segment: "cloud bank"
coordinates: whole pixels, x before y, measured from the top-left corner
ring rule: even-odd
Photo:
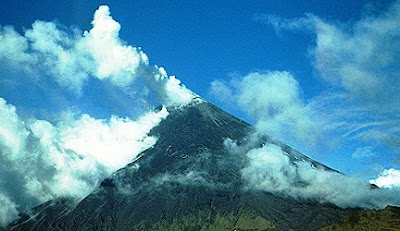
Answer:
[[[248,158],[248,164],[240,170],[244,184],[245,190],[261,190],[280,195],[284,195],[298,199],[303,199],[315,201],[322,203],[331,203],[343,208],[349,208],[361,207],[370,209],[375,208],[385,208],[388,204],[395,205],[400,205],[400,200],[398,197],[400,189],[378,189],[372,190],[370,185],[357,179],[335,172],[326,170],[318,167],[307,161],[298,160],[294,161],[289,158],[290,153],[285,153],[280,146],[272,144],[266,144],[260,147],[255,148],[250,146],[244,147],[238,146],[235,141],[227,140],[224,145],[231,153],[240,152]]]

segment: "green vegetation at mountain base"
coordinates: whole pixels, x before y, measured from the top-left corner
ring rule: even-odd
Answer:
[[[353,230],[362,231],[393,231],[397,230],[400,231],[400,207],[395,207],[389,206],[382,210],[360,211],[355,211],[344,218],[342,222],[322,228],[321,231],[349,231]]]
[[[249,210],[244,211],[239,211],[237,215],[232,212],[225,214],[219,213],[213,214],[207,211],[201,211],[195,215],[191,215],[175,218],[171,221],[163,220],[154,222],[148,221],[143,221],[134,227],[134,230],[147,230],[170,231],[189,230],[212,231],[239,230],[244,231],[256,230],[269,231],[276,230],[273,224],[264,218]]]

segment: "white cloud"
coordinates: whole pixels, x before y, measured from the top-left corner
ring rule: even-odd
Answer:
[[[350,97],[355,97],[366,105],[373,105],[379,108],[390,106],[394,104],[398,105],[398,102],[394,102],[400,95],[398,90],[400,86],[399,81],[400,66],[397,61],[399,57],[400,49],[400,32],[398,29],[400,26],[400,1],[396,1],[389,5],[386,9],[378,14],[366,15],[357,21],[336,23],[326,21],[314,15],[308,14],[304,18],[287,19],[272,15],[263,15],[258,17],[262,21],[272,25],[275,29],[280,30],[284,29],[291,30],[308,30],[315,34],[315,40],[316,44],[311,51],[314,58],[314,66],[322,78],[342,90],[348,92]]]
[[[265,23],[271,25],[274,29],[276,33],[280,33],[283,30],[302,30],[307,29],[311,30],[312,28],[312,21],[314,20],[314,16],[311,14],[306,14],[306,17],[303,17],[292,19],[283,18],[278,15],[266,14],[258,14],[254,16],[254,20],[260,22]]]
[[[2,45],[0,47],[0,57],[1,57],[5,58],[12,62],[21,62],[19,63],[28,62],[32,62],[32,57],[28,54],[24,52],[29,48],[27,39],[22,36],[19,35],[11,26],[7,26],[3,27],[0,26],[0,40]]]
[[[373,184],[377,185],[378,187],[387,188],[396,188],[400,187],[400,170],[398,170],[391,168],[392,169],[387,169],[381,172],[376,179],[370,180],[370,183]]]
[[[24,35],[20,35],[11,27],[0,27],[0,60],[9,64],[16,69],[23,65],[25,70],[31,74],[36,73],[36,78],[44,78],[42,74],[47,74],[60,85],[81,95],[85,83],[92,77],[105,81],[110,81],[114,86],[122,88],[128,94],[133,95],[137,92],[146,95],[143,85],[148,89],[152,90],[151,94],[160,97],[161,103],[172,105],[188,104],[195,95],[174,77],[168,77],[165,70],[156,66],[150,66],[148,57],[140,48],[128,45],[119,38],[120,24],[111,17],[108,6],[101,6],[96,10],[92,23],[93,27],[88,31],[82,32],[77,29],[66,30],[52,22],[37,21],[33,23],[32,28],[27,30]]]
[[[60,137],[59,139],[63,147],[85,156],[90,156],[107,167],[115,170],[124,166],[131,161],[135,156],[156,143],[156,138],[147,136],[147,133],[164,118],[169,114],[164,107],[159,113],[150,114],[141,118],[137,121],[133,121],[127,118],[111,117],[109,121],[99,120],[93,118],[88,115],[84,115],[79,119],[67,124],[62,124],[59,129]]]
[[[7,212],[13,208],[28,209],[39,203],[62,196],[68,196],[76,198],[84,197],[96,187],[100,181],[115,171],[133,161],[139,153],[153,146],[158,138],[148,136],[149,131],[156,126],[168,115],[168,111],[164,108],[158,112],[151,112],[134,121],[128,118],[122,118],[114,116],[109,119],[96,119],[86,114],[80,115],[65,114],[56,125],[47,121],[34,119],[24,120],[19,117],[14,106],[6,103],[4,99],[0,98],[0,118],[2,125],[0,132],[0,155],[1,165],[0,172],[3,177],[0,182],[0,199],[7,202],[9,206],[1,207],[0,214],[9,213],[14,219],[16,214]],[[10,221],[11,218],[6,217],[4,222]],[[14,187],[9,187],[10,183]]]
[[[165,100],[167,105],[184,105],[192,101],[194,97],[198,96],[192,92],[192,91],[188,89],[183,85],[181,85],[181,81],[174,76],[170,76],[165,84],[166,94]]]
[[[370,158],[379,156],[374,152],[373,151],[373,147],[369,146],[365,146],[367,147],[361,147],[357,148],[355,152],[352,154],[352,158],[357,159]]]
[[[229,85],[219,80],[213,80],[215,81],[211,82],[210,90],[212,95],[220,101],[223,102],[231,102],[234,98],[232,86]]]
[[[210,187],[214,187],[215,183],[211,182],[205,177],[209,174],[205,172],[197,172],[192,170],[185,173],[179,174],[175,174],[165,173],[154,177],[152,180],[155,184],[160,185],[171,183],[177,183],[183,185],[201,185]]]
[[[360,181],[333,171],[327,171],[314,165],[309,162],[299,160],[293,163],[279,146],[272,144],[267,144],[261,147],[255,148],[247,147],[245,154],[249,161],[247,165],[241,171],[242,178],[244,179],[246,190],[263,190],[280,195],[284,195],[299,199],[306,199],[315,200],[324,203],[332,203],[343,208],[353,207],[374,208],[383,208],[389,204],[396,205],[400,204],[398,197],[399,190],[392,190],[382,189],[372,190],[369,184]],[[226,141],[225,143],[226,148],[231,152],[242,152],[244,148]]]
[[[260,15],[256,17],[256,20],[268,23],[273,26],[275,30],[279,31],[284,30],[294,30],[298,31],[303,30],[310,31],[315,34],[315,38],[316,46],[310,51],[314,57],[314,66],[322,78],[335,86],[348,92],[352,98],[353,97],[364,100],[366,104],[372,104],[380,108],[399,103],[393,101],[399,97],[399,81],[400,66],[397,61],[399,57],[400,49],[399,29],[400,25],[400,1],[395,1],[384,10],[378,14],[365,14],[359,21],[343,22],[339,23],[326,21],[312,14],[308,14],[304,17],[292,19],[287,19],[274,15]]]
[[[400,136],[399,132],[400,122],[398,115],[399,111],[400,85],[400,66],[398,62],[400,51],[400,8],[400,1],[396,1],[394,4],[390,5],[386,11],[379,14],[366,17],[352,24],[339,25],[325,22],[315,17],[313,23],[316,36],[316,47],[312,50],[315,58],[315,67],[324,79],[344,90],[347,95],[348,107],[357,107],[362,109],[358,115],[355,125],[362,128],[353,133],[354,137],[365,142],[377,142],[383,145],[391,147],[393,152],[399,152]],[[349,114],[342,114],[341,119],[351,118]]]
[[[113,83],[119,86],[128,86],[136,76],[137,71],[142,62],[146,67],[148,64],[148,58],[144,52],[137,48],[130,46],[123,45],[119,38],[120,24],[111,17],[108,6],[100,6],[98,10],[95,12],[93,22],[92,20],[93,27],[89,32],[85,31],[83,39],[79,42],[78,46],[86,49],[97,65],[96,64],[95,76],[101,79],[110,78]]]
[[[388,101],[399,96],[397,89],[400,87],[398,77],[400,71],[400,67],[397,62],[400,50],[399,30],[400,22],[400,4],[396,3],[388,12],[377,17],[370,17],[363,19],[352,25],[350,29],[344,28],[318,20],[314,22],[317,43],[314,52],[316,69],[320,72],[322,77],[332,83],[344,88],[356,97],[362,97],[371,100],[375,103],[389,103]]]
[[[282,192],[290,188],[290,185],[295,184],[294,179],[290,178],[296,175],[296,170],[295,166],[291,165],[288,157],[284,155],[282,151],[279,146],[273,145],[268,145],[258,149],[252,149],[246,153],[250,161],[250,165],[242,169],[242,173],[243,177],[247,182],[250,187],[257,187],[257,189],[266,189],[269,191],[278,192]],[[283,154],[280,156],[278,153]]]
[[[256,122],[256,127],[260,130],[274,137],[282,140],[295,142],[300,141],[312,146],[317,141],[320,134],[319,130],[322,120],[318,119],[318,114],[307,104],[302,99],[301,94],[301,90],[297,81],[289,72],[274,71],[261,73],[259,72],[250,73],[240,78],[232,79],[228,84],[217,80],[211,83],[211,93],[218,99],[222,101],[234,103],[251,116]]]
[[[19,213],[17,209],[17,208],[16,204],[9,200],[9,198],[5,196],[0,193],[0,202],[1,206],[0,213],[0,226],[4,226],[13,221],[13,219],[15,219]]]
[[[8,155],[10,159],[18,158],[21,151],[24,147],[26,139],[29,133],[25,127],[24,122],[20,120],[16,113],[16,109],[15,106],[7,104],[7,102],[2,98],[0,98],[0,122],[2,125],[0,128],[0,141],[3,145],[4,149],[2,151],[3,155]]]

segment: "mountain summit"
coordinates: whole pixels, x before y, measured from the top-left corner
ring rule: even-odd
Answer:
[[[246,183],[242,176],[242,169],[247,166],[249,161],[244,151],[231,152],[226,146],[233,143],[238,147],[256,147],[271,144],[279,146],[292,162],[306,162],[312,167],[329,171],[333,170],[313,160],[288,146],[265,135],[258,136],[256,143],[252,137],[254,129],[251,125],[225,112],[212,104],[198,98],[189,105],[179,108],[168,108],[170,115],[156,127],[151,130],[150,135],[158,137],[157,143],[151,148],[141,153],[136,160],[103,181],[95,191],[80,201],[74,201],[67,198],[51,201],[33,208],[33,216],[22,216],[19,221],[9,226],[10,230],[235,230],[317,230],[338,221],[350,212],[330,204],[323,204],[309,200],[301,200],[246,187]]]

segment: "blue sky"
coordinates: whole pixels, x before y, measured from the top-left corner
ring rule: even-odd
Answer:
[[[77,25],[83,30],[89,29],[93,13],[99,5],[106,4],[110,6],[113,17],[122,25],[121,37],[130,44],[142,47],[149,57],[151,62],[165,67],[169,73],[176,75],[191,89],[203,96],[207,95],[210,82],[218,78],[224,78],[230,73],[236,73],[245,74],[251,71],[260,69],[289,70],[296,75],[301,84],[306,85],[314,84],[302,93],[307,97],[311,97],[322,89],[321,83],[314,78],[307,52],[314,42],[312,36],[306,33],[290,33],[275,34],[272,27],[254,19],[258,14],[272,14],[288,18],[302,17],[308,12],[330,20],[354,21],[360,18],[362,14],[362,9],[371,1],[282,1],[278,3],[271,1],[253,1],[249,2],[237,1],[228,2],[220,1],[199,1],[195,2],[173,1],[56,1],[36,1],[32,4],[28,4],[24,1],[2,1],[1,25],[14,25],[17,30],[30,27],[35,20],[51,21],[55,20],[66,26]]]
[[[397,12],[399,2],[393,1],[291,1],[123,1],[35,1],[29,4],[23,0],[11,1],[0,1],[0,26],[11,25],[21,34],[30,28],[35,20],[49,21],[67,29],[72,27],[90,31],[94,12],[101,4],[109,5],[112,17],[121,24],[120,38],[130,45],[141,48],[147,54],[150,64],[164,67],[170,75],[175,75],[188,88],[226,110],[258,126],[262,129],[325,164],[345,173],[367,180],[374,178],[385,169],[400,168],[399,156],[399,95],[395,92],[400,92],[398,76],[400,65],[392,60],[399,57],[390,51],[400,51],[398,32],[389,29],[380,35],[373,25],[381,22],[388,12]],[[138,112],[130,109],[138,104],[124,103],[131,98],[121,93],[120,89],[110,88],[104,98],[112,95],[116,97],[111,103],[101,98],[105,83],[90,79],[91,84],[84,89],[88,95],[101,97],[78,97],[73,93],[51,82],[40,91],[28,83],[16,86],[3,81],[0,86],[0,96],[19,109],[18,113],[31,115],[32,108],[40,108],[40,112],[33,113],[37,117],[54,117],[53,112],[66,108],[75,108],[79,99],[79,110],[95,117],[106,117],[114,114],[134,117]],[[284,98],[288,111],[287,116],[274,106],[280,102],[267,99],[277,95],[260,92],[260,105],[246,101],[246,97],[258,97],[250,90],[244,91],[253,84],[263,86],[265,80],[281,86],[293,87],[290,98]],[[0,74],[17,79],[28,74],[0,67]],[[384,55],[357,61],[368,55],[358,52],[369,48],[365,44],[372,44],[373,53],[381,53]],[[369,94],[371,89],[375,89],[376,84],[384,86],[384,90]],[[339,45],[325,43],[327,37],[339,40]],[[400,23],[395,20],[389,23],[399,30]],[[230,96],[233,102],[227,102],[223,96]],[[341,70],[340,74],[332,74],[331,70]],[[380,62],[390,64],[379,66]],[[389,34],[387,42],[385,34]]]

